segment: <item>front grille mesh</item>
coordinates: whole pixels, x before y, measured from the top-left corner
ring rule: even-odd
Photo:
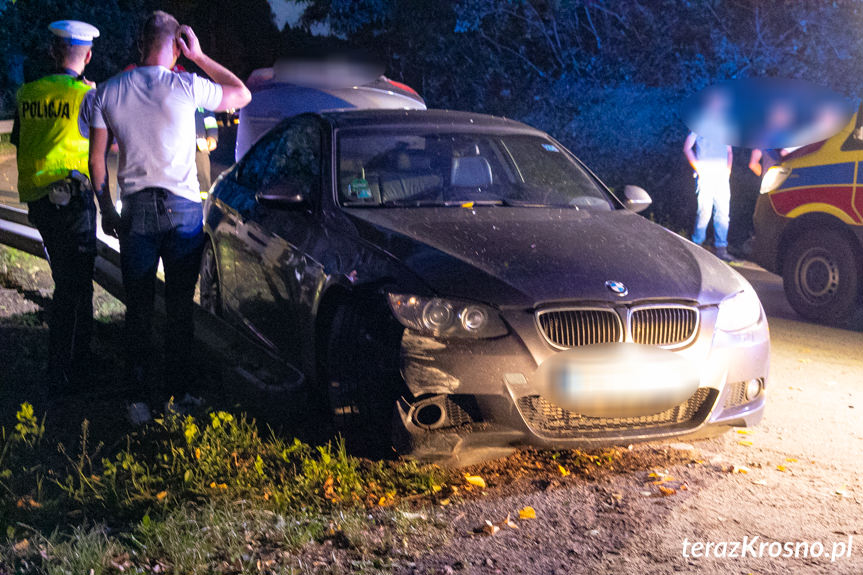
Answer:
[[[659,346],[670,346],[684,343],[693,336],[697,327],[698,319],[697,309],[678,307],[649,307],[633,310],[630,320],[631,337],[635,343]]]
[[[537,433],[543,436],[557,438],[601,436],[614,435],[653,430],[657,432],[672,429],[682,429],[694,427],[706,418],[716,398],[716,390],[700,387],[686,402],[654,415],[624,418],[610,418],[585,416],[559,407],[537,395],[521,397],[517,403],[519,409],[527,424]]]
[[[622,341],[622,325],[619,317],[614,310],[590,309],[575,309],[573,310],[556,310],[543,312],[538,315],[538,320],[543,334],[548,341],[557,347],[566,348],[603,343]]]

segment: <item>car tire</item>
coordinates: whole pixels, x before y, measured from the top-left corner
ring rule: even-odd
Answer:
[[[792,242],[783,263],[783,284],[787,299],[795,311],[808,320],[824,323],[845,324],[850,321],[858,304],[861,284],[860,267],[855,252],[855,246],[840,232],[829,230],[810,231],[801,235]]]
[[[199,281],[200,304],[202,308],[214,315],[220,317],[223,315],[222,299],[221,294],[221,286],[219,278],[218,265],[212,244],[208,241],[203,253]]]
[[[324,395],[333,426],[342,434],[353,452],[375,458],[392,456],[392,424],[395,405],[401,391],[401,379],[398,360],[401,328],[392,318],[389,310],[372,302],[339,305],[334,311],[327,340],[323,382],[326,387]]]

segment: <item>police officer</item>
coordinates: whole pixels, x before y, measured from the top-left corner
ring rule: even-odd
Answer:
[[[49,310],[49,390],[61,392],[86,380],[91,358],[93,275],[96,252],[96,211],[88,168],[88,130],[95,90],[93,84],[84,79],[83,72],[92,57],[92,40],[100,34],[94,26],[78,21],[66,20],[51,23],[49,28],[54,35],[50,52],[56,63],[56,72],[19,88],[12,141],[17,147],[18,187],[20,201],[28,205],[29,218],[41,234],[55,285],[52,303]]]

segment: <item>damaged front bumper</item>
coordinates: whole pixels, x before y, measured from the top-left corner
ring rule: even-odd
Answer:
[[[674,353],[686,356],[700,365],[700,381],[697,389],[686,401],[658,413],[635,417],[590,417],[559,407],[544,396],[536,374],[540,365],[559,352],[539,336],[532,314],[513,312],[504,317],[513,330],[508,336],[492,340],[444,342],[406,329],[402,342],[402,374],[412,397],[399,399],[394,418],[394,435],[399,453],[419,459],[465,464],[476,457],[469,454],[477,450],[503,449],[529,445],[552,448],[592,448],[664,439],[715,435],[733,426],[748,427],[759,423],[763,413],[769,361],[769,334],[765,316],[746,330],[731,334],[713,330],[717,307],[701,307],[697,336]]]

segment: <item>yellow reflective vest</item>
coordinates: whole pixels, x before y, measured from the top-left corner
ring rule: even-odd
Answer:
[[[88,162],[89,140],[81,135],[78,122],[79,113],[86,93],[93,88],[65,73],[45,77],[22,86],[17,93],[17,112],[20,132],[17,152],[18,188],[21,203],[35,201],[47,194],[46,186],[67,176],[71,170],[76,170],[89,176]]]

